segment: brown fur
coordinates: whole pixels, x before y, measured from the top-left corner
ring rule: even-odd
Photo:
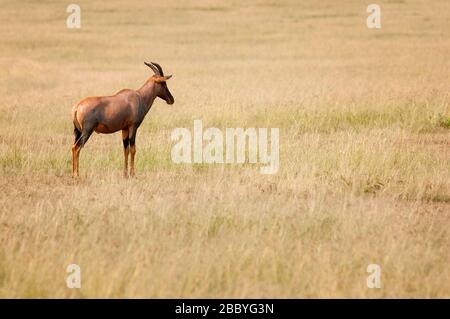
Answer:
[[[113,133],[122,130],[122,138],[124,146],[124,176],[128,177],[128,155],[131,154],[131,166],[130,173],[133,177],[135,174],[134,160],[136,151],[135,142],[136,132],[152,105],[157,96],[164,100],[169,104],[174,104],[174,99],[167,86],[166,82],[171,76],[164,76],[162,69],[158,64],[154,63],[144,63],[148,66],[156,73],[147,80],[139,90],[123,89],[112,96],[92,97],[88,97],[82,100],[73,107],[72,112],[72,119],[74,126],[75,139],[72,149],[72,159],[73,163],[72,174],[74,177],[78,176],[79,156],[80,151],[89,138],[93,131],[105,134]]]

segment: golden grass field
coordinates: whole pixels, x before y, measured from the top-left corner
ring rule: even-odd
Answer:
[[[121,297],[282,297],[293,298],[316,297],[450,297],[450,2],[446,0],[423,1],[415,0],[380,1],[382,29],[367,29],[366,1],[128,1],[74,1],[81,6],[81,29],[66,29],[66,1],[0,1],[0,10],[0,297],[70,297],[74,298]],[[84,96],[112,94],[123,88],[139,88],[152,73],[142,61],[158,61],[167,74],[174,74],[168,85],[176,101],[172,107],[157,99],[137,135],[137,178],[122,178],[123,152],[120,132],[112,135],[93,135],[80,154],[80,179],[71,178],[72,106]],[[276,175],[260,175],[259,165],[199,165],[173,164],[170,157],[172,129],[179,127],[193,128],[193,119],[202,119],[204,127],[271,127],[280,128],[280,169]],[[66,266],[72,262],[81,266],[82,289],[69,289],[66,285]],[[366,266],[374,263],[382,266],[381,289],[368,289]]]

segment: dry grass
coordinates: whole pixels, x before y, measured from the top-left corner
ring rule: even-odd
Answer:
[[[368,30],[365,25],[367,4],[357,1],[259,1],[246,2],[182,1],[127,1],[76,1],[82,7],[82,29],[69,31],[65,26],[67,4],[54,1],[1,1],[0,81],[0,297],[450,297],[449,249],[450,245],[450,104],[449,85],[450,63],[450,3],[446,1],[382,1],[382,30]],[[168,84],[177,102],[171,107],[158,100],[138,132],[137,144],[138,178],[126,180],[121,177],[122,153],[120,135],[94,135],[81,154],[81,179],[70,178],[72,131],[70,109],[77,100],[88,95],[108,95],[124,87],[138,88],[150,74],[142,60],[158,61],[174,77]],[[202,119],[204,127],[280,127],[280,171],[275,175],[261,175],[256,165],[174,165],[170,159],[170,131],[176,127],[192,127],[194,119]],[[67,289],[65,267],[70,263],[82,266],[82,289]],[[382,266],[382,289],[366,288],[366,266],[374,262]]]

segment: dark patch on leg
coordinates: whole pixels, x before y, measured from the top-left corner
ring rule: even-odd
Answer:
[[[129,138],[125,138],[127,139],[123,139],[123,145],[126,150],[127,146],[128,148],[130,144],[130,142]]]
[[[79,139],[81,135],[81,130],[80,132],[74,124],[74,131],[73,131],[75,139],[74,143],[76,143]]]
[[[78,142],[76,143],[81,147],[83,147],[91,135],[93,131],[93,129],[87,130],[89,129],[83,129],[83,131]]]
[[[129,140],[129,144],[130,146],[134,146],[135,144],[135,136],[131,137]]]

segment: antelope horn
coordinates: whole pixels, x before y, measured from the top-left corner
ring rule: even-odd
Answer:
[[[156,63],[152,62],[150,63],[157,67],[157,70],[158,68],[160,74],[158,75],[163,76],[164,76],[163,71],[160,65]]]
[[[150,63],[144,62],[145,65],[152,69],[155,74],[159,76],[162,76],[162,72],[160,72],[159,68],[158,68],[154,65],[152,64],[154,63]]]

